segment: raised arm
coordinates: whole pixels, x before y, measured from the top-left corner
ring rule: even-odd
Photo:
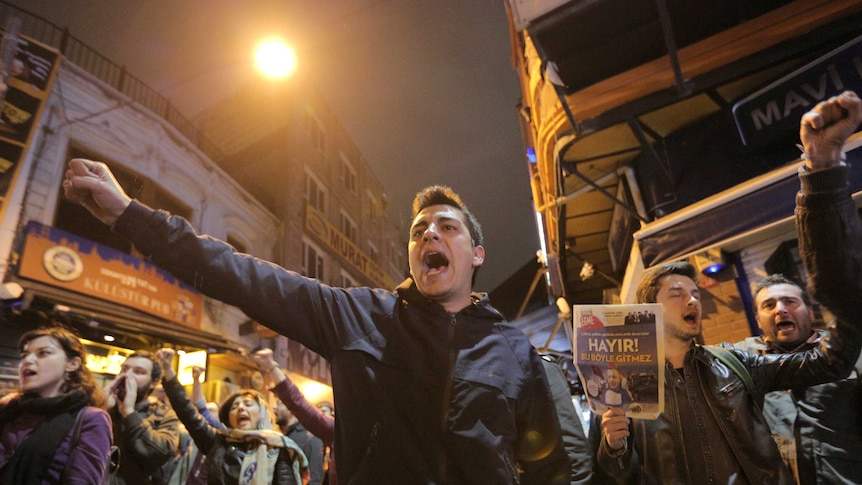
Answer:
[[[848,167],[841,162],[841,151],[848,138],[857,128],[862,118],[862,101],[853,92],[847,92],[819,104],[801,119],[800,134],[806,153],[806,168],[800,171],[801,191],[797,198],[796,215],[800,253],[809,275],[808,286],[815,298],[826,306],[840,319],[853,323],[858,319],[862,308],[862,226],[848,186]]]
[[[172,361],[175,354],[174,349],[164,348],[157,351],[156,355],[159,360],[163,370],[163,387],[168,398],[179,419],[184,425],[200,451],[206,455],[215,443],[219,431],[210,425],[193,406],[181,384],[179,384],[172,366]]]
[[[317,408],[307,401],[296,385],[285,376],[274,359],[272,349],[264,349],[255,353],[253,357],[262,369],[268,372],[274,384],[272,391],[286,406],[306,429],[316,436],[328,446],[332,445],[334,437],[334,418],[321,412]]]

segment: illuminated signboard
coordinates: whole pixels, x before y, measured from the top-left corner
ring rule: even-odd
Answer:
[[[25,243],[19,271],[19,276],[122,305],[153,315],[190,328],[200,329],[203,296],[165,271],[138,258],[55,228],[30,221],[27,226]]]

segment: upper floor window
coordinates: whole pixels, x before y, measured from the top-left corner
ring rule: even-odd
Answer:
[[[368,242],[369,254],[370,259],[376,263],[380,264],[380,258],[379,260],[380,255],[378,250],[375,244],[370,241]]]
[[[311,111],[310,109],[306,109],[303,115],[303,126],[310,138],[313,146],[321,153],[325,153],[326,144],[325,137],[325,133],[323,126],[317,118]]]
[[[355,287],[359,286],[358,282],[343,269],[340,274],[340,279],[339,286],[346,288]]]
[[[341,179],[344,187],[351,193],[356,193],[357,177],[354,169],[347,157],[342,154],[341,158],[342,162],[341,167]]]
[[[239,238],[232,234],[228,234],[226,242],[236,249],[237,252],[242,253],[248,253],[248,249],[245,243],[240,240]]]
[[[357,234],[357,227],[355,223],[346,213],[342,212],[341,214],[340,227],[342,233],[351,241],[356,242]]]
[[[314,207],[324,214],[326,210],[326,192],[323,185],[319,182],[317,178],[306,171],[305,195],[307,200],[307,203]]]
[[[382,209],[377,197],[367,191],[368,199],[368,213],[370,219],[375,220],[383,216]]]
[[[317,247],[308,241],[303,240],[302,263],[303,275],[323,281],[325,273],[325,260],[323,252]]]

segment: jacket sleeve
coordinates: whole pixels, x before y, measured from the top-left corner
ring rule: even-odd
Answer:
[[[328,360],[344,343],[353,341],[374,331],[374,320],[388,318],[397,302],[397,296],[392,292],[367,288],[333,288],[269,262],[237,252],[231,245],[208,236],[199,236],[185,219],[150,209],[133,201],[115,223],[111,230],[129,239],[140,252],[156,264],[209,297],[237,307],[254,320],[281,334],[299,342]]]
[[[274,386],[272,390],[275,394],[296,417],[304,427],[328,446],[332,446],[334,435],[334,418],[321,412],[307,401],[304,396],[298,388],[290,379],[286,378],[280,383]]]
[[[800,171],[801,191],[797,196],[796,219],[800,254],[809,274],[808,285],[814,297],[832,311],[838,318],[855,324],[862,314],[862,224],[851,196],[848,181],[848,166],[840,166],[814,172]]]
[[[193,402],[194,407],[207,422],[212,427],[222,431],[226,431],[224,424],[219,421],[209,410],[206,405],[206,401],[202,399],[202,400]]]
[[[568,455],[571,468],[571,484],[585,485],[590,483],[592,474],[592,459],[589,446],[580,420],[574,407],[568,383],[562,369],[554,363],[547,360],[543,356],[542,361],[547,376],[560,423],[563,445]]]
[[[601,425],[602,416],[591,413],[589,432],[590,447],[593,456],[592,481],[597,484],[615,484],[636,483],[639,471],[633,445],[634,435],[630,424],[630,436],[626,445],[625,451],[614,453],[608,446],[604,437]]]
[[[195,408],[186,394],[185,390],[175,377],[169,380],[162,378],[162,384],[168,398],[179,419],[183,424],[200,452],[205,455],[209,453],[216,441],[217,432]]]
[[[139,467],[149,474],[154,472],[176,454],[179,444],[179,423],[176,415],[172,409],[166,409],[160,420],[153,419],[153,414],[149,416],[142,412],[134,412],[121,419],[122,432],[120,435],[123,442],[121,447],[122,453],[121,460],[135,460]]]
[[[110,458],[110,450],[112,443],[112,426],[110,417],[103,409],[88,407],[85,412],[81,425],[79,438],[74,450],[70,450],[70,466],[65,469],[63,477],[63,483],[68,485],[77,484],[85,485],[101,483],[106,475]]]

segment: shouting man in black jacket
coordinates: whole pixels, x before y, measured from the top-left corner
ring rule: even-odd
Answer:
[[[570,472],[549,387],[539,356],[526,337],[490,305],[485,295],[472,292],[473,279],[485,256],[481,228],[459,197],[446,187],[428,187],[415,197],[408,246],[410,277],[394,291],[368,288],[333,288],[280,267],[236,252],[231,246],[216,239],[198,236],[185,220],[146,207],[128,198],[104,164],[76,158],[70,162],[64,183],[66,197],[81,204],[102,221],[127,238],[148,258],[207,295],[240,308],[251,318],[320,354],[330,362],[338,412],[334,446],[338,451],[337,474],[344,483],[443,483],[548,484],[568,483]]]

